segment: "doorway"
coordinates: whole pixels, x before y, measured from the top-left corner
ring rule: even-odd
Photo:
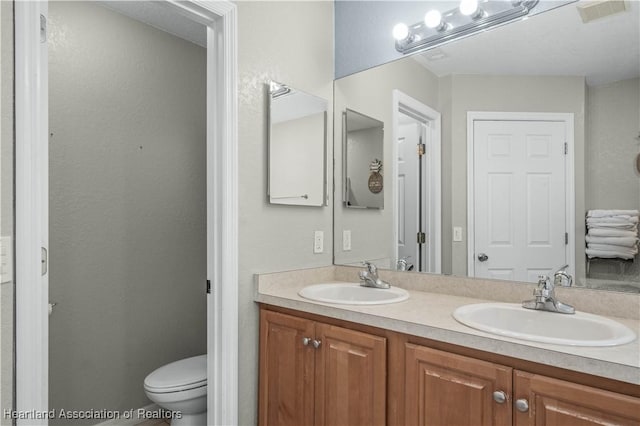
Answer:
[[[128,7],[131,3],[67,2],[50,2],[47,44],[49,52],[49,300],[55,304],[49,317],[49,406],[58,410],[82,412],[98,406],[118,413],[151,405],[140,385],[151,371],[171,362],[206,353],[206,298],[203,290],[206,276],[206,26],[194,27],[194,40],[188,40],[175,29],[172,34],[138,20]],[[57,416],[49,424],[70,426],[79,422]],[[100,393],[91,391],[100,383]]]
[[[498,113],[468,113],[468,192],[469,244],[468,263],[470,276],[515,281],[537,282],[541,275],[549,275],[567,263],[572,274],[575,270],[573,225],[574,219],[572,152],[573,148],[572,114]]]
[[[208,111],[206,135],[206,273],[207,283],[202,282],[202,295],[207,299],[208,409],[208,424],[233,424],[237,422],[237,185],[236,14],[235,5],[225,1],[205,2],[153,2],[159,7],[205,26],[207,50],[206,59],[207,72],[206,107]],[[16,411],[48,412],[48,261],[48,155],[47,46],[46,42],[48,10],[47,2],[16,2],[16,299]],[[48,424],[45,418],[18,420],[18,424]]]
[[[421,102],[395,89],[393,95],[393,110],[394,206],[394,246],[397,269],[421,272],[441,273],[441,147],[440,114]]]

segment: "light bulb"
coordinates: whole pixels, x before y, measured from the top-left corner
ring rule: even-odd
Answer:
[[[442,22],[442,16],[440,12],[436,10],[431,10],[425,14],[424,21],[425,25],[429,28],[435,28],[440,26]]]
[[[407,38],[409,34],[409,29],[407,25],[403,23],[399,23],[394,26],[393,31],[393,36],[396,40],[400,41],[403,40]]]
[[[459,7],[460,12],[464,15],[472,15],[476,13],[478,9],[478,0],[462,0]]]

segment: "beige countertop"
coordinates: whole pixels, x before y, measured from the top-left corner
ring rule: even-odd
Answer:
[[[548,365],[640,385],[640,342],[639,338],[628,344],[612,347],[578,347],[532,342],[494,335],[462,325],[452,317],[452,311],[461,306],[475,303],[492,302],[497,300],[482,299],[407,289],[410,295],[407,301],[391,304],[371,306],[339,305],[312,301],[299,296],[298,291],[311,283],[339,281],[333,275],[324,272],[308,281],[298,274],[293,276],[284,274],[282,279],[278,279],[278,274],[258,275],[256,281],[256,302],[282,307],[408,334]],[[640,320],[609,317],[631,328],[640,337]]]

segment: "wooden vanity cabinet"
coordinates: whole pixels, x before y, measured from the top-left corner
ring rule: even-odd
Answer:
[[[406,359],[405,372],[405,423],[412,425],[462,425],[569,426],[592,426],[601,425],[640,426],[640,399],[625,395],[513,369],[509,367],[408,343],[405,346]]]
[[[515,371],[514,376],[514,401],[522,410],[514,410],[514,426],[535,426],[539,425],[556,426],[574,425],[579,426],[614,425],[640,426],[640,399],[633,397],[543,376],[520,371]]]
[[[640,426],[640,387],[499,355],[338,320],[285,310],[279,312],[262,307],[261,311],[260,352],[259,425],[356,425],[509,426],[592,426],[599,425]]]
[[[386,338],[272,311],[261,310],[260,347],[259,425],[384,425],[386,421]]]
[[[405,369],[405,423],[409,425],[503,426],[511,424],[512,416],[511,400],[512,388],[512,369],[501,365],[407,343],[405,347],[406,360]]]

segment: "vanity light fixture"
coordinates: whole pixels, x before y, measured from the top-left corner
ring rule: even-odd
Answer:
[[[428,49],[456,39],[480,32],[516,19],[522,18],[529,14],[530,11],[540,0],[462,0],[457,8],[442,13],[436,10],[432,10],[426,13],[423,21],[409,26],[403,23],[397,24],[393,30],[393,35],[396,40],[395,47],[399,52],[406,54]]]

